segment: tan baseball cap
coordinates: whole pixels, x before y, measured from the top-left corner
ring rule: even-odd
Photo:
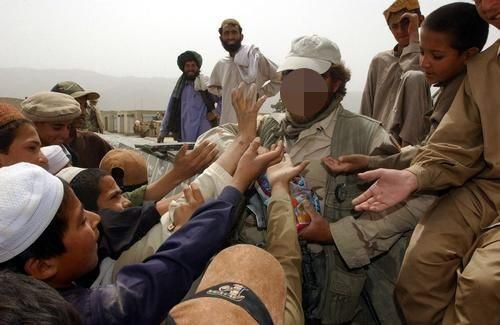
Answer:
[[[391,14],[399,12],[403,10],[407,10],[409,11],[419,9],[420,7],[418,0],[395,0],[391,6],[384,11],[383,14],[386,20],[388,20]]]
[[[106,154],[101,161],[99,167],[111,174],[112,174],[113,169],[118,168],[122,170],[124,175],[123,182],[123,186],[129,186],[146,184],[148,182],[147,167],[146,160],[141,154],[134,150],[126,149],[113,149],[106,153]]]
[[[85,91],[80,85],[75,82],[71,81],[63,81],[56,84],[51,90],[53,92],[63,93],[71,96],[76,99],[81,97],[86,96],[88,100],[96,100],[101,96],[97,92],[91,91]]]
[[[21,111],[24,116],[34,122],[50,122],[71,121],[80,116],[81,114],[80,104],[72,97],[66,94],[51,92],[40,92],[29,97],[21,103]]]

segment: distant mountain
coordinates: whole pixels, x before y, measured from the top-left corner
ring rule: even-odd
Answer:
[[[83,70],[44,70],[25,68],[0,68],[0,97],[11,97],[24,98],[40,91],[49,91],[58,81],[74,80],[87,90],[93,90],[100,93],[99,108],[106,110],[165,110],[170,95],[178,78],[150,78],[128,77],[116,77]],[[358,112],[361,95],[360,91],[350,91],[344,101],[344,106],[348,109]],[[270,105],[278,101],[278,95],[266,100],[262,112],[271,112]]]

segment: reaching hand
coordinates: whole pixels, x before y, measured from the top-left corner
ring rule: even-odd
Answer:
[[[417,43],[419,42],[419,33],[418,29],[419,29],[421,23],[421,19],[419,14],[408,12],[401,15],[400,19],[400,23],[403,28],[403,26],[406,19],[407,29],[408,33],[410,42]]]
[[[231,95],[232,103],[236,113],[240,135],[251,137],[252,139],[256,136],[257,122],[257,116],[259,110],[266,99],[266,96],[261,96],[257,101],[257,87],[253,82],[251,85],[241,82],[238,87],[233,89]]]
[[[416,176],[411,172],[404,170],[378,169],[377,170],[365,172],[358,175],[360,179],[368,182],[371,181],[375,181],[375,183],[371,185],[369,189],[354,199],[352,203],[357,211],[375,211],[379,212],[393,206],[406,199],[416,190],[418,185]]]
[[[266,172],[269,182],[272,187],[278,183],[286,186],[287,188],[290,180],[294,177],[299,175],[305,168],[308,165],[309,161],[304,161],[294,167],[289,154],[285,153],[283,159],[279,162],[269,167]]]
[[[255,138],[240,159],[234,175],[232,185],[242,192],[259,176],[264,173],[267,168],[273,163],[280,161],[282,159],[284,151],[282,143],[278,145],[273,149],[258,155],[258,150],[260,146],[260,138]]]
[[[204,203],[204,199],[202,194],[197,184],[194,183],[184,189],[183,192],[186,202],[183,202],[180,206],[175,209],[173,218],[176,230],[186,223],[191,217],[196,210],[200,206]]]
[[[187,145],[183,145],[183,146],[179,151],[176,156],[173,165],[173,169],[179,174],[182,179],[187,179],[199,173],[212,163],[217,157],[218,151],[215,144],[205,140],[197,147],[190,151],[187,150]]]
[[[309,242],[315,242],[324,244],[328,244],[333,243],[333,239],[331,233],[328,220],[319,214],[307,200],[303,202],[304,210],[309,216],[311,220],[310,224],[303,228],[299,233],[299,238],[305,240]]]
[[[328,171],[334,175],[344,173],[351,173],[357,171],[367,169],[368,165],[369,156],[358,154],[351,154],[353,155],[340,156],[338,160],[330,156],[322,158],[321,160],[326,167]]]

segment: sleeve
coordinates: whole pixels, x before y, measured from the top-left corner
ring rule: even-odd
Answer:
[[[377,213],[365,212],[358,219],[354,219],[352,216],[346,217],[334,223],[330,223],[330,230],[336,246],[349,268],[358,268],[369,264],[371,259],[389,250],[396,241],[400,238],[403,233],[414,229],[420,218],[427,210],[437,197],[430,195],[423,195],[409,199],[406,203],[397,206],[384,213]]]
[[[448,112],[444,117],[434,133],[407,170],[411,172],[417,176],[418,190],[440,190],[452,186],[460,186],[483,169],[485,165],[483,157],[483,135],[479,110],[471,95],[467,79],[460,88]]]
[[[195,279],[200,275],[210,258],[222,247],[233,224],[233,210],[240,200],[241,193],[233,187],[226,187],[217,200],[205,204],[196,211],[194,216],[188,223],[161,245],[157,252],[142,263],[126,266],[118,274],[115,284],[93,290],[90,294],[91,313],[92,320],[87,323],[114,324],[158,324],[165,319],[170,309],[182,299],[189,289]]]
[[[401,149],[401,152],[392,155],[386,156],[370,156],[368,162],[368,169],[371,170],[380,168],[395,169],[401,170],[407,168],[411,165],[411,161],[415,158],[419,151],[420,145],[416,145],[414,146],[406,146]]]
[[[168,103],[167,108],[163,117],[163,119],[161,123],[160,131],[160,135],[165,136],[168,134],[168,123],[172,109],[173,101],[173,97],[171,96]]]
[[[219,73],[221,63],[217,61],[217,63],[213,69],[208,83],[208,91],[213,94],[219,97],[223,96],[222,95],[222,81],[221,77],[220,72]]]
[[[291,203],[288,195],[284,193],[279,195],[273,194],[269,202],[267,214],[268,218],[267,246],[266,250],[276,258],[280,263],[285,273],[287,285],[287,292],[285,306],[284,324],[304,324],[304,319],[303,312],[301,303],[302,299],[301,276],[301,256]]]
[[[277,72],[277,65],[273,62],[262,55],[261,54],[261,58],[259,62],[259,71],[262,76],[264,80],[269,80],[264,84],[261,89],[261,93],[269,97],[276,95],[279,91],[281,86],[281,73]]]
[[[369,68],[366,82],[362,97],[361,103],[360,114],[371,117],[373,116],[373,110],[374,100],[376,89],[376,82],[377,78],[375,64],[376,66],[376,56],[371,62]]]
[[[144,197],[147,189],[147,185],[144,185],[130,192],[129,192],[122,193],[124,197],[130,200],[133,206],[141,206],[144,202]]]
[[[401,54],[399,62],[400,67],[403,73],[412,70],[416,70],[420,71],[421,70],[419,62],[420,58],[420,47],[419,43],[411,43],[404,48]]]
[[[371,138],[369,143],[369,147],[368,151],[370,156],[374,156],[379,155],[386,156],[398,153],[400,152],[400,147],[396,140],[379,124],[374,132],[372,133]]]

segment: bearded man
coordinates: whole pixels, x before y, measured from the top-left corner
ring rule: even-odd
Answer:
[[[186,51],[177,57],[177,64],[179,68],[183,73],[178,80],[170,98],[168,106],[161,125],[160,134],[157,139],[159,143],[163,142],[165,136],[172,135],[174,140],[182,142],[195,142],[198,136],[214,126],[217,126],[220,113],[220,99],[207,91],[208,77],[200,74],[200,69],[202,65],[202,58],[200,54],[194,51]]]
[[[266,95],[268,97],[273,96],[279,92],[281,81],[281,75],[277,71],[277,65],[263,55],[255,45],[241,45],[243,38],[242,29],[238,21],[234,19],[226,19],[222,23],[219,29],[219,37],[223,47],[230,55],[223,58],[217,62],[212,72],[209,83],[209,91],[214,94],[222,97],[222,109],[220,123],[237,123],[236,115],[231,100],[231,90],[237,87],[242,81],[248,84],[255,83],[258,89],[258,96]]]

